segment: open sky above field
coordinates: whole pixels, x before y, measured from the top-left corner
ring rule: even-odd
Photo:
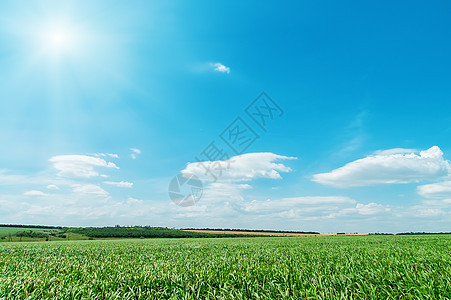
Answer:
[[[0,1],[0,222],[72,226],[125,225],[296,230],[331,232],[449,231],[451,227],[451,103],[451,3],[447,1],[388,1],[365,3],[358,1],[131,1]],[[179,172],[181,180],[195,174],[202,181],[202,192],[188,197],[196,205],[180,206],[170,199],[167,186]],[[191,193],[187,182],[180,193]]]

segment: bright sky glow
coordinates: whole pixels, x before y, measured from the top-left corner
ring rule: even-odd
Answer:
[[[75,55],[78,47],[80,47],[79,43],[80,37],[76,35],[80,35],[84,33],[78,33],[66,25],[58,24],[55,24],[46,26],[39,30],[37,36],[36,45],[39,50],[45,55],[51,58],[54,58],[58,56],[71,55],[69,54]]]
[[[46,41],[50,46],[53,49],[59,50],[63,50],[70,49],[71,43],[71,37],[67,32],[59,30],[54,30],[46,34]]]

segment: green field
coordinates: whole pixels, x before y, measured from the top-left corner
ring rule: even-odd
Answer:
[[[46,298],[69,299],[148,299],[162,298],[185,299],[212,298],[239,299],[269,299],[286,298],[335,299],[340,298],[405,299],[451,299],[451,235],[425,235],[421,236],[286,237],[232,238],[212,239],[144,239],[72,241],[32,243],[1,243],[0,248],[0,298],[11,299],[35,299]]]
[[[0,238],[15,234],[22,231],[32,231],[45,232],[60,231],[57,229],[52,229],[34,228],[14,227],[4,227],[0,226]]]

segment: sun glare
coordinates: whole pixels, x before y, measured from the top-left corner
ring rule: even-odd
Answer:
[[[52,31],[46,34],[46,41],[44,41],[44,42],[48,48],[50,50],[54,52],[60,52],[70,50],[70,37],[67,33],[60,31],[56,31],[52,32]]]
[[[50,55],[57,56],[66,55],[75,53],[78,46],[79,48],[80,37],[79,33],[73,28],[64,24],[54,24],[43,27],[40,31],[38,40],[39,46],[44,52]]]
[[[53,47],[58,48],[63,47],[67,39],[66,38],[63,33],[58,32],[54,32],[56,33],[52,33],[50,41]]]

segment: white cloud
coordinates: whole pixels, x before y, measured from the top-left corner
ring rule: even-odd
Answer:
[[[282,179],[282,178],[279,172],[290,172],[292,169],[281,163],[276,163],[276,161],[293,159],[297,158],[278,155],[273,153],[248,153],[241,155],[235,156],[225,161],[216,161],[189,163],[186,168],[182,170],[182,174],[193,174],[200,178],[203,181],[212,181],[216,180],[213,176],[206,172],[207,169],[214,173],[218,180],[223,181],[239,182],[242,181],[249,181],[260,178]]]
[[[110,153],[97,153],[95,154],[94,155],[94,156],[99,157],[107,157],[118,158],[120,157],[116,154]]]
[[[425,198],[421,201],[423,205],[419,206],[418,213],[422,216],[433,216],[432,210],[435,210],[435,212],[442,208],[446,209],[451,207],[451,181],[447,180],[449,181],[445,181],[431,184],[421,185],[417,187],[417,193],[421,196]],[[442,210],[441,211],[438,215],[437,213],[436,216],[443,215]]]
[[[221,73],[225,73],[229,74],[230,72],[230,68],[218,62],[216,63],[212,63],[211,66],[212,67],[214,68],[214,71],[221,72]]]
[[[57,185],[53,184],[48,184],[46,188],[50,190],[59,190],[59,187]]]
[[[312,180],[319,183],[339,187],[343,187],[364,186],[382,184],[393,184],[417,182],[424,180],[435,180],[447,175],[450,169],[449,163],[443,157],[443,153],[438,146],[434,146],[427,150],[422,151],[418,154],[407,151],[407,149],[393,149],[377,152],[373,155],[349,163],[342,167],[327,173],[315,174]]]
[[[355,208],[358,213],[362,215],[371,215],[379,213],[385,211],[389,211],[389,208],[383,206],[383,205],[375,203],[371,203],[367,204],[357,203]]]
[[[133,187],[133,183],[131,182],[122,181],[118,182],[108,181],[103,182],[104,184],[111,185],[124,188],[131,188]]]
[[[210,204],[220,202],[231,202],[229,201],[238,202],[245,200],[240,193],[244,190],[253,189],[249,184],[244,184],[221,182],[213,182],[204,187],[203,195],[200,201],[205,204],[206,203]]]
[[[148,224],[150,219],[155,226],[237,228],[295,230],[311,230],[325,232],[342,232],[435,231],[447,231],[451,224],[451,197],[447,197],[449,181],[418,187],[418,193],[426,198],[417,206],[388,206],[384,204],[361,202],[345,196],[314,196],[286,197],[292,188],[285,189],[282,181],[278,192],[271,191],[272,184],[269,179],[280,179],[283,172],[290,172],[287,161],[292,158],[270,153],[249,153],[219,163],[231,165],[217,181],[213,182],[202,166],[189,163],[184,171],[193,169],[204,181],[204,194],[195,207],[179,207],[166,198],[167,178],[159,178],[151,183],[162,192],[155,197],[158,201],[151,198],[142,200],[114,193],[119,191],[109,186],[131,187],[131,182],[94,177],[68,178],[57,177],[55,172],[42,171],[34,175],[22,176],[9,178],[8,172],[0,170],[0,180],[3,175],[9,184],[22,185],[19,189],[15,188],[0,195],[0,206],[8,208],[0,212],[0,219],[13,223],[28,220],[32,223],[37,223],[70,226],[99,226],[117,224]],[[114,167],[107,162],[109,155],[93,157],[102,161],[94,163],[86,163],[84,159],[69,159],[70,163],[77,161],[76,166],[88,164],[92,172],[107,171]],[[261,191],[254,189],[252,180],[266,178],[265,182],[269,194],[283,195],[269,200],[260,195]],[[399,155],[402,161],[404,155],[410,156],[412,152],[405,149],[377,152],[372,156],[388,156]],[[423,154],[413,156],[428,160],[433,164],[437,164],[438,159],[429,158]],[[65,160],[52,158],[52,165],[59,163],[70,164]],[[82,168],[81,174],[89,173],[89,169]],[[58,172],[67,171],[60,166]]]
[[[142,204],[143,202],[143,200],[132,198],[134,197],[129,197],[126,202],[127,205]]]
[[[137,155],[141,154],[142,153],[140,149],[134,148],[130,148],[131,152],[132,150],[131,157],[133,159],[137,159]]]
[[[309,196],[307,197],[299,197],[283,198],[282,201],[286,201],[304,205],[310,205],[331,204],[352,204],[356,203],[356,201],[348,197],[342,196]]]
[[[436,183],[431,184],[423,185],[417,187],[417,193],[422,196],[426,198],[451,198],[451,181],[446,181],[442,182]]]
[[[415,149],[397,148],[392,148],[394,149],[380,150],[377,151],[373,154],[380,155],[384,155],[401,154],[408,154],[417,152],[419,151]]]
[[[353,215],[360,215],[367,216],[379,214],[385,212],[390,212],[390,207],[381,205],[382,204],[375,203],[374,202],[367,204],[357,203],[354,207],[344,208],[340,210],[337,212],[332,213],[327,217],[332,218],[334,218]]]
[[[265,201],[260,201],[254,200],[245,204],[243,209],[248,212],[260,212],[264,211],[275,212],[290,211],[293,213],[295,208],[298,214],[301,212],[309,212],[313,211],[335,209],[337,206],[356,203],[356,201],[348,197],[340,196],[307,196],[305,197],[293,197],[274,200],[269,199]]]
[[[94,168],[99,167],[111,168],[120,169],[114,163],[110,162],[106,162],[104,159],[97,157],[82,155],[63,155],[59,156],[54,156],[48,160],[53,163],[54,168],[60,171],[58,174],[59,176],[70,177],[87,178],[99,176],[99,174]]]
[[[283,156],[272,153],[248,153],[237,156],[225,161],[210,161],[199,163],[188,163],[187,167],[181,172],[186,176],[192,174],[196,175],[205,184],[202,197],[197,204],[198,209],[192,211],[190,207],[178,214],[179,218],[193,217],[224,218],[234,218],[243,212],[243,208],[246,202],[242,193],[253,188],[248,182],[259,178],[278,179],[282,178],[279,172],[290,172],[292,169],[277,161],[292,159],[296,158]],[[216,182],[214,177],[207,173],[205,168],[209,168],[217,175]],[[218,174],[218,167],[222,168]]]
[[[24,192],[24,195],[27,196],[47,196],[47,194],[41,191],[35,190],[32,190]]]
[[[92,184],[86,184],[80,185],[82,184],[75,184],[77,185],[73,185],[73,192],[79,194],[86,194],[100,196],[108,196],[109,194],[108,192],[103,189],[99,186]]]
[[[419,207],[417,210],[418,216],[421,217],[436,217],[444,215],[446,215],[446,212],[443,210],[439,208],[423,208]]]

